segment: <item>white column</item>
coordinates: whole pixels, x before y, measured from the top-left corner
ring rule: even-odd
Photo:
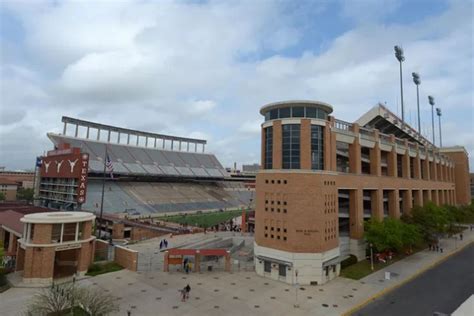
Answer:
[[[75,132],[75,137],[78,137],[78,129],[79,125],[77,124],[76,123]]]
[[[67,122],[64,122],[63,133],[63,135],[66,135],[67,127]]]
[[[187,142],[187,152],[189,152],[189,142]]]
[[[86,138],[89,139],[90,128],[91,127],[87,126]]]
[[[122,132],[118,132],[118,138],[117,143],[119,143],[120,145],[121,133]]]
[[[165,149],[165,139],[163,138],[162,144],[162,148]]]
[[[139,137],[141,136],[137,135],[136,134],[137,138],[136,143],[137,147],[139,144]]]
[[[171,140],[171,150],[173,150],[174,144],[174,140]]]
[[[76,223],[75,237],[75,241],[78,241],[79,229],[79,222]]]
[[[127,145],[131,144],[130,143],[130,134],[127,134]]]
[[[60,241],[61,244],[63,241],[64,224],[63,222],[61,225]]]
[[[154,138],[154,148],[158,147],[157,146],[157,138]]]
[[[111,132],[109,129],[108,132],[107,142],[110,142],[111,136]]]
[[[204,154],[205,150],[205,144],[203,144],[202,151]]]
[[[98,129],[97,138],[97,140],[100,140],[100,135],[101,129]]]

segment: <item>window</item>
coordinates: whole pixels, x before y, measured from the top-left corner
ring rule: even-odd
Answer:
[[[29,224],[30,226],[30,240],[32,241],[34,238],[34,232],[35,224]]]
[[[286,124],[282,126],[282,143],[283,165],[283,169],[300,169],[300,124]]]
[[[53,243],[59,243],[61,239],[61,228],[62,224],[54,224],[52,230],[52,236],[51,238]]]
[[[271,270],[271,262],[269,261],[264,261],[264,272],[269,272],[270,274]]]
[[[284,235],[283,240],[286,241],[287,239],[286,235],[285,237]]]
[[[279,110],[278,109],[274,109],[270,111],[270,120],[277,119],[278,119],[279,113],[278,114]]]
[[[268,127],[264,129],[265,137],[265,154],[264,165],[264,169],[272,169],[272,165],[273,159],[272,160],[273,148],[273,129],[272,127]]]
[[[293,107],[292,110],[292,117],[304,117],[304,107]]]
[[[306,117],[311,118],[317,118],[317,113],[316,108],[308,107],[306,109]]]
[[[313,170],[324,170],[324,146],[323,141],[324,137],[323,132],[323,127],[318,125],[311,125],[311,162]]]
[[[286,267],[285,265],[279,264],[279,276],[287,277],[286,276]]]
[[[279,118],[288,118],[292,115],[291,114],[290,108],[280,108],[279,111]]]

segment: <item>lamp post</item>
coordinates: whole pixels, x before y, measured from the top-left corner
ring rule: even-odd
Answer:
[[[417,109],[418,127],[418,132],[421,136],[421,129],[420,116],[419,97],[419,86],[421,82],[420,77],[418,73],[412,72],[413,82],[415,83],[417,92]]]
[[[371,242],[369,245],[370,249],[370,253],[371,265],[371,270],[374,271],[374,267],[373,254],[373,245]]]
[[[434,98],[433,96],[428,96],[429,104],[431,105],[432,119],[432,140],[434,146],[435,144],[435,138],[434,121],[434,107],[435,103]]]
[[[401,107],[402,123],[404,124],[405,121],[404,116],[404,109],[403,90],[402,71],[402,63],[405,59],[403,50],[400,46],[396,45],[395,47],[394,45],[395,55],[395,56],[399,62],[400,68],[400,79],[401,99]]]
[[[440,108],[436,108],[436,113],[438,117],[439,121],[439,137],[440,147],[442,147],[442,141],[441,124],[441,114],[442,116],[441,110]]]

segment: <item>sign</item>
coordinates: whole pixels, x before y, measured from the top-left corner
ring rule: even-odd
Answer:
[[[87,153],[83,153],[82,155],[81,153],[80,168],[80,175],[78,183],[78,189],[77,193],[78,197],[77,200],[79,204],[81,204],[85,202],[86,196],[87,180],[88,170],[89,156]]]
[[[55,251],[61,251],[73,249],[77,249],[82,247],[82,244],[80,243],[76,243],[72,244],[68,244],[55,247]]]
[[[390,280],[391,278],[391,273],[389,272],[385,272],[385,278],[386,280]]]
[[[315,229],[298,229],[297,228],[296,233],[302,233],[307,236],[310,236],[312,232],[313,233],[318,233],[319,231]]]

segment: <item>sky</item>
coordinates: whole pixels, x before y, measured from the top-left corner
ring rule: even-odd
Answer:
[[[62,132],[61,116],[68,116],[127,128],[208,140],[207,151],[214,153],[224,166],[260,162],[260,124],[264,121],[258,110],[267,103],[292,99],[317,100],[332,104],[335,118],[353,122],[380,101],[396,113],[400,112],[399,66],[393,51],[394,45],[401,45],[405,53],[403,74],[405,117],[412,126],[416,126],[416,89],[410,73],[417,72],[421,75],[420,96],[422,134],[431,139],[431,109],[426,96],[433,95],[442,112],[443,146],[463,145],[470,155],[470,169],[474,171],[473,48],[473,1],[413,0],[402,1],[382,0],[333,0],[293,1],[289,0],[165,1],[138,0],[98,1],[0,1],[0,165],[12,170],[34,168],[35,157],[52,148],[46,132]]]

